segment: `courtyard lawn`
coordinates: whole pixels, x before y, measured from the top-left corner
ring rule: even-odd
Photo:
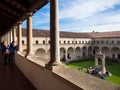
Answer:
[[[115,84],[120,85],[120,64],[116,63],[112,63],[109,65],[106,64],[106,70],[110,72],[111,74],[112,72],[112,76],[106,78],[106,80]],[[77,71],[80,66],[82,68],[82,72],[85,72],[86,74],[86,67],[94,67],[94,61],[92,60],[83,60],[81,61],[75,61],[71,62],[68,64],[66,65],[71,66],[69,67],[76,69]],[[101,62],[100,63],[101,65]]]

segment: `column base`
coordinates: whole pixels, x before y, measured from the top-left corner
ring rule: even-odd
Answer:
[[[48,62],[49,63],[45,64],[45,68],[51,71],[53,70],[53,67],[62,65],[62,63],[60,62],[56,62],[52,63]]]

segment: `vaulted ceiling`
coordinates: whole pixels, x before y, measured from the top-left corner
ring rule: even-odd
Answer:
[[[11,28],[17,24],[17,22],[22,21],[26,19],[26,13],[28,12],[32,12],[34,13],[48,3],[48,0],[0,0],[0,36],[4,35],[4,34],[10,30]]]

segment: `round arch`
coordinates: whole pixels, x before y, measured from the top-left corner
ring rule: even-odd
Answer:
[[[91,53],[93,53],[92,48],[90,45],[88,48],[88,57],[90,57],[94,54]]]
[[[109,57],[109,53],[110,51],[108,47],[102,47],[102,53],[106,55],[105,56]]]
[[[113,47],[111,50],[112,58],[116,59],[120,59],[120,49],[117,47]]]
[[[36,56],[42,59],[46,59],[46,53],[44,49],[40,48],[36,50],[35,55]]]
[[[65,59],[66,55],[65,57],[66,54],[66,52],[65,48],[61,47],[60,50],[60,59],[64,57]]]
[[[71,47],[69,47],[67,51],[67,58],[70,59],[74,57],[74,49]]]
[[[80,52],[81,54],[80,50],[81,52],[80,47],[76,47],[75,52],[76,57],[80,57]]]
[[[94,55],[98,52],[99,48],[100,47],[96,46],[93,48],[93,53]]]
[[[87,56],[87,52],[85,51],[87,51],[87,47],[85,45],[82,49],[82,57],[86,57]]]

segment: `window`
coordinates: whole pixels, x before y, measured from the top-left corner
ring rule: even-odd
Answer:
[[[112,45],[114,42],[115,41],[111,41]]]
[[[68,45],[70,42],[71,41],[68,41]]]
[[[81,44],[81,41],[78,42]]]
[[[84,41],[82,41],[82,44],[84,44]]]
[[[38,40],[36,40],[36,44],[38,44]]]
[[[108,41],[106,41],[106,44],[108,44]]]
[[[89,44],[92,42],[88,41]]]
[[[58,42],[61,44],[61,41]]]
[[[96,42],[99,43],[99,41]]]
[[[76,43],[77,45],[77,40]]]
[[[101,41],[101,43],[104,43],[104,41]]]
[[[95,44],[95,41],[93,41],[93,44]]]
[[[43,41],[43,44],[45,44],[45,41]]]
[[[71,42],[74,43],[74,41]]]
[[[64,41],[64,45],[66,42],[67,41]]]
[[[24,41],[25,40],[22,40],[22,44],[25,44]]]
[[[50,44],[50,41],[47,42]]]
[[[84,42],[87,44],[87,41]]]
[[[118,45],[120,42],[120,41],[117,41]]]

